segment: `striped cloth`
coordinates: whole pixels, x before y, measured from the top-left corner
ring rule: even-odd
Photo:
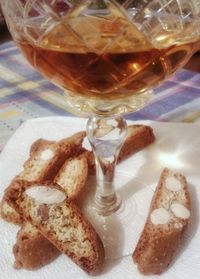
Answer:
[[[65,96],[61,90],[46,80],[38,73],[33,69],[23,57],[13,41],[0,45],[0,151],[9,138],[21,123],[31,118],[60,115],[64,116],[71,115],[66,111],[65,104]],[[184,70],[181,70],[169,80],[155,90],[155,96],[151,102],[144,108],[137,112],[129,114],[126,118],[133,120],[147,119],[165,121],[182,121],[187,122],[200,121],[200,74]]]

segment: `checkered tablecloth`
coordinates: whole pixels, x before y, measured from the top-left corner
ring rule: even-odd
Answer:
[[[13,41],[0,45],[0,151],[7,141],[20,124],[26,120],[32,118],[47,116],[63,115],[64,116],[71,115],[66,111],[65,104],[65,96],[61,90],[46,80],[38,73],[33,69],[23,57]],[[184,70],[182,70],[155,90],[155,96],[151,102],[146,107],[139,111],[128,115],[128,119],[136,120],[145,119],[165,121],[178,121],[189,122],[200,121],[200,74]]]

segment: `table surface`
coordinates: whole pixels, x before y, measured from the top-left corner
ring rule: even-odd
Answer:
[[[65,104],[65,96],[62,90],[58,88],[45,79],[29,65],[17,48],[13,40],[0,45],[0,150],[2,150],[8,140],[17,128],[25,121],[32,118],[51,116],[68,116],[72,115],[66,111]],[[173,77],[168,80],[161,86],[155,89],[155,94],[153,100],[142,109],[137,112],[129,114],[127,118],[133,120],[142,120],[147,119],[151,120],[179,122],[195,122],[200,121],[200,74],[198,73],[186,70],[179,70]]]

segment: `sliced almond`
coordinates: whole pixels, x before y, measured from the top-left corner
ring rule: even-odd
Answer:
[[[47,161],[53,158],[54,157],[54,153],[51,149],[47,149],[43,151],[42,150],[40,157],[41,160],[46,161]]]
[[[46,186],[41,186],[37,185],[32,187],[31,187],[26,190],[26,194],[37,202],[41,204],[55,204],[60,203],[64,201],[66,197],[64,193],[61,191],[57,189]]]
[[[176,202],[172,204],[170,208],[174,215],[179,218],[184,219],[188,219],[190,216],[190,212],[186,207],[179,203],[176,203]]]
[[[160,208],[153,210],[153,212],[152,212],[150,217],[151,221],[154,225],[163,225],[169,222],[170,220],[170,213],[164,208]]]
[[[166,178],[165,184],[167,189],[171,191],[177,192],[175,191],[180,191],[182,188],[181,182],[176,178],[172,176],[173,177],[170,177]]]

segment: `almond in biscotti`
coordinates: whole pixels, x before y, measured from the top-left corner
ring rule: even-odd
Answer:
[[[181,242],[183,234],[188,224],[191,214],[191,204],[190,197],[186,180],[184,176],[178,173],[168,169],[164,169],[162,173],[157,187],[152,200],[147,220],[137,245],[133,253],[133,259],[141,273],[146,275],[155,274],[160,274],[166,270],[171,263],[177,252]]]

